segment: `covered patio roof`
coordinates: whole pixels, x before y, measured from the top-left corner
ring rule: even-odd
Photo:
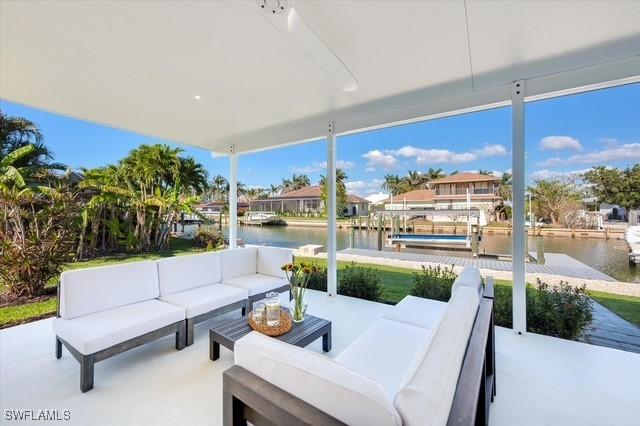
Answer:
[[[510,82],[527,79],[527,99],[610,81],[636,81],[640,71],[640,2],[628,1],[549,2],[457,1],[285,1],[351,73],[357,82],[357,91],[344,92],[332,74],[273,20],[277,18],[263,13],[254,1],[176,2],[156,1],[104,2],[48,1],[0,2],[0,98],[102,124],[205,148],[219,153],[252,151],[326,136],[329,121],[339,134],[507,103],[511,100]]]

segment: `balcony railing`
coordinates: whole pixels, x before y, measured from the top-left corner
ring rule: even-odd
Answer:
[[[449,188],[444,189],[436,188],[436,196],[457,195],[466,195],[468,190],[471,195],[495,195],[497,192],[497,188],[470,188],[472,189],[462,188],[451,189]]]

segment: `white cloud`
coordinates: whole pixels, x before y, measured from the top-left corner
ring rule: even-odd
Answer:
[[[416,161],[418,165],[438,164],[459,164],[471,162],[484,158],[498,156],[502,156],[506,155],[508,151],[503,145],[495,144],[488,144],[479,149],[463,152],[456,152],[445,149],[426,149],[409,146],[403,147],[393,152],[395,155],[406,158],[415,157]]]
[[[496,177],[503,177],[501,176],[505,173],[503,171],[495,170],[491,171],[490,170],[490,174]],[[478,173],[481,171],[477,169],[472,169],[474,170],[464,170],[461,172],[468,173]]]
[[[367,161],[366,165],[367,165],[366,171],[374,171],[378,168],[382,168],[384,170],[391,170],[396,166],[398,162],[397,158],[393,155],[387,152],[384,153],[379,150],[372,150],[362,155]]]
[[[617,147],[619,144],[618,140],[614,138],[610,138],[609,137],[605,138],[601,138],[600,140],[605,147],[609,149]]]
[[[370,181],[364,181],[360,180],[356,181],[349,181],[345,182],[345,186],[348,192],[363,196],[366,195],[381,191],[381,187],[383,183],[383,179],[377,179],[377,178]]]
[[[582,179],[585,173],[592,169],[588,168],[588,169],[575,170],[566,172],[560,172],[552,171],[545,169],[539,170],[534,172],[530,174],[530,178],[535,181],[542,180],[557,180],[565,182],[573,182],[579,179]]]
[[[569,149],[578,151],[583,149],[582,145],[578,139],[568,136],[548,136],[541,139],[538,147],[542,150],[560,150]]]
[[[327,167],[327,161],[323,161],[321,162],[314,162],[310,165],[306,166],[292,166],[289,170],[294,173],[314,173],[326,171]],[[355,166],[355,162],[350,161],[337,160],[337,168],[341,168],[342,170],[351,169]]]
[[[636,161],[640,160],[640,143],[629,143],[598,151],[593,152],[586,154],[580,154],[571,156],[565,159],[554,157],[537,164],[544,168],[555,167],[568,164],[577,164],[604,165],[605,163],[617,161]]]

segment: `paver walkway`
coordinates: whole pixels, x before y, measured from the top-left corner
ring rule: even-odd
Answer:
[[[429,263],[438,263],[447,265],[466,266],[473,266],[478,268],[502,271],[512,271],[512,262],[508,261],[495,260],[482,258],[471,258],[413,253],[401,252],[381,251],[365,249],[346,249],[338,251],[340,253],[372,257],[377,258],[381,257],[393,259]],[[614,283],[615,279],[585,264],[573,259],[575,261],[569,266],[563,266],[555,264],[547,265],[541,265],[533,263],[526,263],[526,269],[527,273],[556,275],[577,278],[610,281]]]
[[[593,301],[593,319],[586,332],[584,337],[581,341],[597,345],[639,353],[640,353],[640,328],[625,320],[597,302]]]

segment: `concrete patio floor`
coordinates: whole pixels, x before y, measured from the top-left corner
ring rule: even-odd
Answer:
[[[115,424],[122,425],[220,425],[222,421],[222,372],[233,364],[233,353],[223,348],[218,362],[208,360],[208,327],[213,321],[197,326],[195,344],[180,352],[173,349],[173,337],[168,337],[98,363],[95,372],[96,387],[84,395],[79,390],[79,365],[65,349],[62,360],[55,360],[51,319],[6,329],[0,332],[0,405],[4,422],[6,409],[49,409],[70,410],[70,421],[56,424],[99,425]],[[517,336],[508,329],[497,328],[497,397],[491,408],[491,425],[632,425],[640,416],[640,355],[633,353],[538,335]],[[310,313],[333,320],[333,349],[328,356],[335,356],[387,310],[390,306],[342,296],[330,297],[318,292],[309,291]],[[322,351],[319,339],[308,347],[313,350]]]

